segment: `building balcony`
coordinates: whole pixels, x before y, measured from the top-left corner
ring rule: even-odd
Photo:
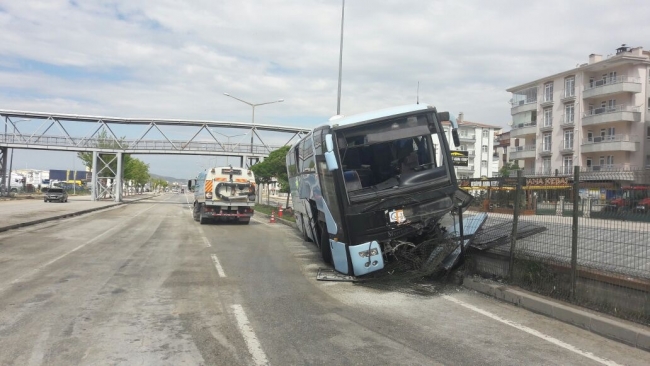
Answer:
[[[537,109],[537,102],[536,98],[531,100],[521,100],[516,103],[513,102],[512,105],[511,111],[511,115],[514,115],[520,113],[529,111],[533,111]]]
[[[561,141],[560,146],[560,153],[563,154],[570,154],[574,152],[574,140],[572,139],[566,139]]]
[[[510,147],[510,156],[509,156],[511,160],[515,160],[530,158],[536,158],[536,145],[526,145],[524,146]]]
[[[466,172],[464,173],[470,172],[474,172],[474,165],[469,165],[467,166],[457,166],[456,168],[458,172]]]
[[[643,90],[640,78],[634,77],[617,76],[619,77],[603,78],[605,79],[596,80],[586,85],[582,95],[583,99],[587,99],[605,96],[620,93],[639,93]]]
[[[588,111],[582,119],[582,126],[588,126],[622,121],[633,122],[641,122],[641,113],[638,107],[630,106],[616,106],[614,107],[604,107],[598,108]]]
[[[468,134],[462,135],[464,134],[459,134],[459,137],[460,141],[469,142],[473,142],[476,140],[476,136],[473,134]]]
[[[471,150],[469,151],[468,152],[468,157],[473,157],[471,158],[475,157],[475,151]]]
[[[562,90],[560,96],[560,100],[563,102],[568,102],[576,99],[576,92],[575,88],[571,89],[568,89]]]
[[[544,121],[540,126],[540,130],[541,132],[545,132],[552,131],[553,129],[552,119],[547,121]]]
[[[553,105],[553,98],[552,94],[547,96],[546,95],[542,97],[542,99],[540,102],[540,106],[544,107]]]
[[[599,136],[591,138],[583,139],[581,146],[581,153],[583,154],[613,151],[621,151],[636,152],[639,148],[636,138],[629,135],[610,135],[608,136]]]
[[[571,115],[562,115],[560,118],[560,123],[562,128],[567,128],[574,127],[575,125],[575,118],[573,114],[569,114]]]
[[[512,126],[512,130],[510,132],[511,138],[528,135],[535,134],[537,133],[537,122],[535,121],[530,121],[532,122],[522,123],[516,124]]]
[[[546,145],[542,143],[541,145],[540,143],[540,150],[539,155],[542,156],[550,156],[552,155],[551,144]]]
[[[573,175],[574,173],[574,167],[572,166],[562,166],[558,169],[558,173],[561,175]]]
[[[633,165],[627,164],[607,164],[605,165],[588,166],[581,169],[582,172],[611,172],[630,171],[634,171],[638,170],[638,167]]]

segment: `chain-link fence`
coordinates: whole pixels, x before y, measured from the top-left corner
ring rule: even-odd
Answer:
[[[650,170],[604,172],[575,168],[572,174],[549,176],[523,176],[482,180],[471,180],[462,183],[476,198],[471,211],[489,213],[482,230],[473,239],[473,251],[469,254],[468,269],[478,274],[494,276],[525,289],[646,324],[650,324]]]

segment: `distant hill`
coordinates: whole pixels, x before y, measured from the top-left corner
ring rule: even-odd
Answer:
[[[176,182],[177,183],[183,185],[187,184],[187,180],[186,179],[182,179],[171,177],[158,175],[156,174],[150,173],[150,176],[154,179],[161,179],[169,182],[172,183]]]

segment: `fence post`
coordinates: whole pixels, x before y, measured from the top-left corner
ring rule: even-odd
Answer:
[[[572,195],[573,193],[572,228],[572,236],[571,259],[571,284],[570,299],[573,301],[575,297],[577,270],[577,258],[578,236],[578,208],[580,167],[575,165],[574,169],[573,190]]]
[[[510,260],[509,267],[509,277],[512,281],[514,268],[515,254],[518,220],[520,209],[520,198],[522,191],[522,170],[517,170],[517,179],[514,204],[513,222],[511,236]]]

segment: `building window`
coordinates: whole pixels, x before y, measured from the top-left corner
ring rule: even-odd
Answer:
[[[483,134],[483,138],[488,138],[489,134],[489,131],[487,129],[483,129],[482,134]]]
[[[545,108],[543,112],[544,114],[544,127],[547,127],[552,125],[552,108]]]
[[[545,133],[543,136],[543,151],[551,151],[551,141],[552,143],[551,137],[551,133]]]
[[[615,165],[614,164],[614,156],[612,155],[610,155],[606,157],[606,165],[611,166]]]
[[[575,96],[575,79],[574,75],[569,77],[565,78],[565,86],[564,97],[570,97]]]
[[[548,102],[553,100],[553,82],[549,82],[544,85],[544,102]]]
[[[550,174],[551,172],[551,159],[549,158],[544,158],[542,162],[542,174]]]
[[[575,105],[572,103],[565,105],[565,114],[563,119],[563,123],[568,124],[573,124],[574,122]]]
[[[571,174],[573,167],[573,159],[571,156],[567,156],[563,158],[563,174]]]
[[[481,168],[487,168],[487,162],[486,160],[482,160],[481,163]]]
[[[564,132],[564,143],[563,145],[564,149],[573,149],[573,143],[574,131],[572,130],[567,130],[565,131]]]
[[[650,139],[650,127],[647,127],[647,130],[646,135],[647,139]]]
[[[615,111],[616,109],[616,100],[614,99],[610,99],[608,102],[608,111]]]
[[[488,151],[488,146],[486,145],[482,145],[482,151],[483,153],[487,153]]]
[[[601,166],[601,167],[605,165],[605,158],[604,156],[600,156],[599,159],[599,166]]]
[[[586,164],[587,168],[591,168],[592,166],[592,160],[591,158],[587,158],[586,160]]]

